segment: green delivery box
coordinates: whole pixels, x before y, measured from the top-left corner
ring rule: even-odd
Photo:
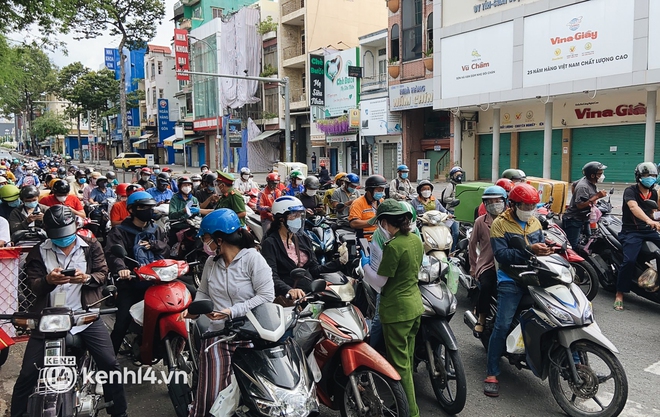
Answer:
[[[475,219],[475,211],[482,202],[481,197],[485,189],[494,184],[482,182],[470,182],[472,183],[458,184],[456,187],[456,198],[460,200],[460,204],[455,209],[454,215],[455,215],[457,221],[473,223]]]

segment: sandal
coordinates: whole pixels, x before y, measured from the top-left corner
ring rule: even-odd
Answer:
[[[473,331],[473,336],[476,338],[481,338],[484,328],[484,325],[478,323],[474,326]]]
[[[623,301],[622,300],[619,300],[615,301],[613,306],[614,310],[619,311],[623,311],[624,309],[623,305]]]
[[[484,393],[486,396],[493,397],[498,397],[499,395],[499,382],[494,378],[487,378],[484,382]]]

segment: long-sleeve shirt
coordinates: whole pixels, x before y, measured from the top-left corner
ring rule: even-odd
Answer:
[[[490,228],[494,219],[488,214],[478,218],[475,222],[468,246],[470,265],[470,274],[474,277],[478,278],[484,271],[494,267],[494,257],[490,239]]]
[[[273,218],[271,211],[273,203],[276,199],[282,196],[281,191],[276,188],[275,190],[271,190],[270,188],[266,187],[263,191],[259,193],[257,200],[257,210],[260,214],[261,220],[272,220]]]
[[[407,200],[414,191],[414,188],[409,180],[400,178],[396,178],[391,181],[390,188],[390,197],[399,200]]]

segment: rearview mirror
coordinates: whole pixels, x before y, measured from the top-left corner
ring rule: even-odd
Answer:
[[[291,271],[290,275],[294,282],[297,280],[304,279],[310,281],[312,281],[312,277],[310,273],[306,270],[302,268],[296,268]]]
[[[113,294],[117,292],[117,287],[113,285],[109,285],[105,287],[104,287],[102,291],[102,294],[105,298],[106,297]]]
[[[345,208],[345,204],[343,203],[339,203],[335,206],[335,210],[343,210]]]
[[[322,279],[316,279],[318,280],[314,280],[311,284],[311,292],[314,293],[318,293],[324,291],[326,287],[326,281]]]
[[[111,248],[111,253],[115,256],[119,258],[123,258],[127,256],[127,252],[123,246],[116,244],[118,245],[113,245]]]
[[[612,187],[609,192],[610,195],[614,194],[614,187]]]
[[[460,200],[458,199],[454,199],[447,205],[451,208],[458,206],[460,204]]]
[[[515,249],[524,250],[526,250],[526,245],[525,241],[522,237],[518,236],[515,236],[511,237],[510,242],[511,246]]]
[[[212,300],[197,300],[199,301],[194,301],[190,304],[188,308],[188,312],[193,315],[207,314],[212,312],[214,306]]]
[[[656,210],[658,209],[658,205],[656,201],[652,200],[646,200],[642,202],[643,207],[647,209]]]

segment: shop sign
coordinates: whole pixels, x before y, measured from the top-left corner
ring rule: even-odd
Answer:
[[[324,60],[325,84],[325,118],[341,116],[344,112],[357,107],[359,88],[358,79],[348,75],[348,67],[355,64],[359,66],[359,54],[357,48],[353,48],[346,50],[337,52],[332,54],[326,55]]]
[[[193,121],[193,131],[215,130],[218,125],[218,117],[213,117],[211,118],[199,119]]]
[[[389,86],[389,95],[390,111],[398,111],[410,109],[429,107],[433,107],[433,79],[428,79],[415,82]]]
[[[326,145],[326,138],[325,134],[321,134],[317,135],[310,135],[311,146],[314,147],[325,147]]]
[[[190,81],[190,75],[179,72],[178,71],[190,71],[189,56],[189,52],[188,31],[184,29],[175,29],[174,32],[175,65],[177,71],[176,76],[176,80]]]
[[[119,53],[118,49],[114,48],[104,48],[105,67],[110,70],[114,71],[118,68]]]
[[[310,63],[309,67],[310,79],[310,88],[311,92],[310,97],[310,105],[315,106],[325,106],[325,82],[324,57],[321,55],[310,55]]]
[[[349,128],[354,129],[358,129],[360,126],[360,110],[356,109],[351,109],[349,112]]]
[[[354,134],[352,135],[332,136],[327,136],[327,142],[330,143],[334,143],[351,142],[356,141],[357,137],[358,136]]]
[[[441,2],[442,12],[442,27],[450,26],[459,23],[497,13],[500,13],[522,5],[532,3],[539,0],[475,0],[471,1],[461,0],[444,0]]]
[[[655,0],[649,2],[648,21],[648,69],[656,69],[660,68],[660,54],[658,53],[660,46],[660,2]]]
[[[526,87],[566,82],[632,72],[634,9],[629,3],[616,0],[592,0],[524,18],[523,86]]]
[[[169,114],[169,103],[167,99],[158,99],[158,137],[160,142],[174,134],[174,122],[170,121]]]
[[[240,119],[229,119],[227,125],[227,136],[229,143],[230,147],[242,147],[242,124]]]

